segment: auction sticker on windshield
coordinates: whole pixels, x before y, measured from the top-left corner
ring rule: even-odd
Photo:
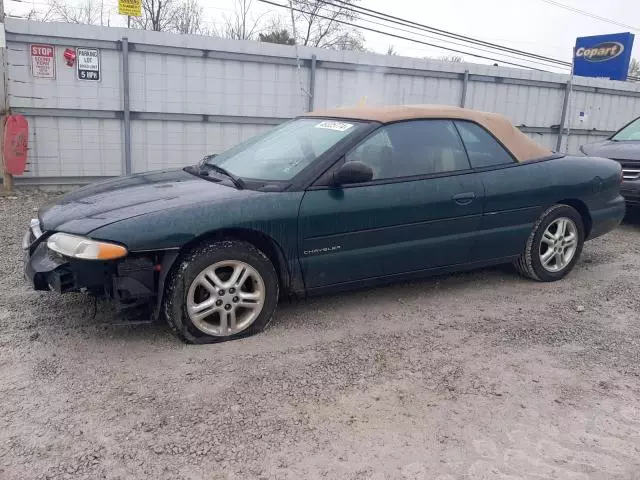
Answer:
[[[324,121],[315,126],[315,128],[329,129],[333,130],[343,132],[353,127],[353,124],[341,122],[331,121]]]

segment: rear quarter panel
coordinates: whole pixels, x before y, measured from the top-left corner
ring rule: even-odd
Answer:
[[[536,220],[546,209],[555,204],[564,202],[582,204],[593,218],[593,232],[598,234],[601,228],[608,231],[601,223],[611,217],[616,226],[620,217],[619,194],[620,165],[614,161],[602,158],[565,156],[557,158],[519,163],[509,167],[481,172],[480,176],[485,188],[485,199],[482,225],[474,257],[484,259],[520,255]]]

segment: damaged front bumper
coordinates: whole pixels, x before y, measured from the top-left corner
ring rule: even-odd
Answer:
[[[23,240],[24,260],[24,274],[35,290],[52,290],[59,293],[78,292],[86,292],[96,294],[109,294],[113,291],[111,287],[114,277],[117,276],[118,266],[116,262],[81,260],[65,257],[51,250],[47,245],[47,239],[50,235],[42,231],[38,219],[33,219]]]
[[[121,260],[107,261],[83,260],[62,256],[47,247],[48,232],[41,232],[39,221],[33,220],[24,238],[23,244],[24,254],[24,276],[35,290],[51,290],[59,293],[80,292],[114,300],[118,310],[149,307],[154,317],[158,314],[161,289],[164,283],[166,272],[177,255],[173,253],[163,252],[150,252],[138,254],[131,254]]]

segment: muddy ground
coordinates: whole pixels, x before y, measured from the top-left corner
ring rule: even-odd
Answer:
[[[640,219],[632,219],[611,234],[588,243],[576,270],[564,281],[544,285],[519,278],[510,267],[483,270],[395,286],[283,304],[267,332],[249,339],[212,346],[188,346],[175,339],[163,325],[112,326],[110,310],[85,298],[33,292],[22,281],[20,240],[34,209],[46,199],[41,195],[0,200],[0,387],[0,479],[80,478],[137,479],[630,479],[640,478]]]

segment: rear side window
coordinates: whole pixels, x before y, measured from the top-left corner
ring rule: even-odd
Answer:
[[[456,121],[456,125],[467,150],[467,151],[472,168],[479,168],[503,164],[513,163],[514,159],[500,144],[496,139],[480,126],[472,122]]]

